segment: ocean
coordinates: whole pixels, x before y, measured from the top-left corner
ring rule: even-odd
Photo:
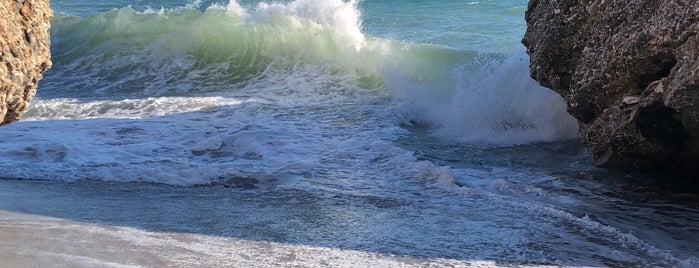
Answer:
[[[526,28],[523,17],[528,1],[385,0],[205,1],[170,0],[150,1],[54,1],[51,35],[53,68],[46,72],[31,106],[20,121],[0,128],[0,262],[16,265],[112,266],[353,267],[442,266],[699,267],[699,196],[678,186],[659,184],[656,175],[626,174],[595,168],[561,97],[529,79],[528,58],[520,41]]]

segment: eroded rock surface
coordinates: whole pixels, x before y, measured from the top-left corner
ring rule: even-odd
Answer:
[[[51,66],[49,33],[50,21],[52,14],[49,4],[49,0],[0,0],[0,126],[19,120],[22,114],[35,94],[38,82],[42,77],[42,73]]]
[[[567,102],[569,112],[578,120],[581,137],[590,147],[596,164],[603,167],[628,170],[646,170],[664,168],[684,170],[698,170],[699,164],[699,0],[531,0],[526,15],[528,29],[522,41],[530,57],[531,76],[541,84],[559,93]]]

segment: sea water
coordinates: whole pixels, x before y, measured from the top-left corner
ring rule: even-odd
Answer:
[[[322,262],[345,256],[340,265],[446,265],[699,266],[698,199],[695,195],[674,193],[639,182],[644,178],[618,175],[591,167],[589,152],[577,141],[577,127],[559,96],[528,78],[528,58],[520,42],[526,26],[523,19],[528,1],[399,1],[298,0],[294,1],[177,1],[52,1],[52,68],[43,75],[37,95],[21,121],[0,128],[0,190],[7,232],[24,223],[16,218],[49,222],[50,229],[75,225],[85,233],[100,228],[105,237],[142,238],[144,232],[180,234],[200,246],[200,239],[217,239],[218,247],[192,253],[188,260],[203,255],[217,256],[233,266],[245,257],[227,254],[229,247],[245,247],[261,265],[320,265],[309,257],[265,259],[280,250],[318,250]],[[96,249],[67,260],[74,264],[89,257],[91,263],[150,265],[125,256],[107,258]],[[20,243],[0,242],[0,257],[7,258]],[[188,265],[167,258],[178,250],[160,250],[161,264]],[[116,236],[102,225],[127,228]],[[85,247],[100,237],[72,242]],[[25,255],[54,256],[28,249]],[[58,220],[33,220],[34,216]],[[45,236],[61,236],[60,230]]]

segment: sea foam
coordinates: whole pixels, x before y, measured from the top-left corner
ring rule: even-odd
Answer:
[[[35,179],[145,181],[182,185],[190,185],[237,177],[276,178],[295,178],[330,172],[339,177],[363,176],[366,172],[402,177],[410,172],[397,167],[415,165],[413,153],[390,143],[408,133],[400,124],[421,122],[431,125],[434,136],[460,141],[502,145],[560,139],[573,137],[574,128],[564,116],[562,101],[552,93],[535,85],[527,76],[525,59],[520,55],[489,54],[428,44],[414,44],[368,36],[362,30],[361,12],[356,1],[297,0],[286,3],[260,3],[255,6],[244,6],[233,0],[226,5],[215,4],[203,9],[195,2],[178,8],[138,11],[128,7],[82,17],[57,14],[54,25],[54,68],[47,73],[39,94],[22,122],[2,129],[13,139],[0,145],[7,153],[4,163],[8,166],[0,176]],[[435,182],[454,180],[448,168],[431,165],[427,174],[435,174]]]

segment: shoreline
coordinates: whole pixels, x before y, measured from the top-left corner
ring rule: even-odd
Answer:
[[[483,267],[544,264],[571,267],[625,266],[642,263],[665,263],[652,254],[666,252],[674,264],[695,263],[696,239],[692,238],[691,218],[696,214],[696,196],[689,196],[685,205],[671,204],[662,195],[634,195],[634,189],[609,185],[608,194],[596,198],[612,198],[613,204],[596,199],[577,204],[575,195],[542,192],[538,200],[558,200],[557,209],[536,213],[542,204],[531,198],[526,198],[525,207],[508,207],[528,192],[519,192],[517,184],[497,179],[478,188],[494,199],[469,195],[451,195],[436,189],[421,188],[404,196],[391,196],[390,192],[373,195],[329,193],[301,190],[283,186],[250,190],[220,186],[188,187],[148,183],[129,183],[90,181],[73,182],[10,180],[0,180],[0,260],[12,260],[11,266],[40,267],[52,266],[65,267],[128,267],[132,265],[152,267],[171,266],[238,266],[271,267],[300,265],[306,267],[369,267],[456,266]],[[513,191],[504,203],[496,202],[503,191]],[[640,252],[632,246],[640,244],[657,249]],[[636,239],[629,244],[615,239],[626,236]],[[612,253],[629,245],[631,250]],[[621,216],[617,211],[629,211]],[[294,258],[285,257],[291,251]]]
[[[470,261],[447,259],[424,259],[386,255],[362,251],[248,240],[186,233],[147,231],[131,227],[109,226],[50,217],[0,210],[0,258],[7,267],[171,267],[285,267],[293,266],[314,267],[415,267],[438,266],[499,267],[511,267],[494,261],[474,260]],[[554,267],[548,266],[528,265],[525,267]]]

